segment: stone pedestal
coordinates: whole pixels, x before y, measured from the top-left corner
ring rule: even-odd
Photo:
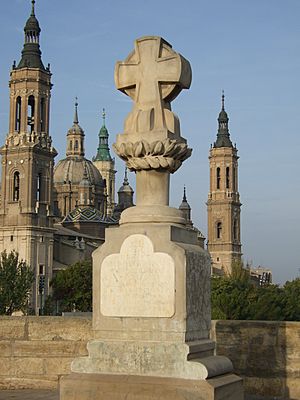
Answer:
[[[62,379],[60,392],[62,400],[243,400],[243,391],[241,379],[233,375],[225,375],[219,378],[215,378],[203,381],[153,377],[147,377],[124,375],[108,375],[86,374],[72,374]]]
[[[93,256],[94,274],[94,301],[93,326],[97,331],[97,339],[88,343],[89,356],[76,359],[72,364],[72,375],[61,380],[61,400],[132,399],[188,399],[242,399],[241,379],[232,374],[232,364],[226,357],[214,356],[214,342],[209,340],[210,324],[210,259],[208,253],[197,245],[197,238],[195,232],[178,225],[150,223],[134,223],[107,230],[106,243],[96,250]]]

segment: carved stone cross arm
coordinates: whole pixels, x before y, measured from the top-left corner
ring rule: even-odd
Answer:
[[[178,117],[171,110],[171,101],[175,99],[182,89],[190,87],[192,74],[189,62],[183,57],[172,49],[172,46],[159,36],[145,36],[135,41],[135,48],[124,61],[116,63],[115,72],[115,84],[118,89],[133,99],[133,108],[126,118],[123,135],[118,135],[114,149],[119,156],[126,161],[128,167],[132,170],[157,169],[163,169],[173,172],[180,167],[182,161],[190,156],[191,152],[188,148],[185,140],[180,135],[180,126]]]
[[[162,37],[148,36],[135,40],[135,50],[131,52],[124,62],[117,62],[115,69],[115,82],[117,88],[132,98],[134,102],[142,107],[153,106],[162,99],[168,102],[172,101],[180,92],[184,88],[189,88],[191,83],[191,70],[189,62],[179,54],[174,51],[171,47]]]

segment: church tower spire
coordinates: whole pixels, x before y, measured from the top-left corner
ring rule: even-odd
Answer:
[[[106,127],[105,121],[106,115],[105,110],[103,107],[102,115],[102,119],[103,121],[101,129],[100,129],[98,137],[99,137],[99,143],[96,156],[93,161],[111,161],[112,158],[111,158],[108,141],[109,136],[108,131]]]
[[[225,109],[224,101],[225,97],[223,91],[222,98],[222,107],[218,119],[218,128],[217,139],[210,151],[209,159],[210,165],[210,189],[207,202],[208,212],[208,249],[211,255],[213,268],[218,268],[228,275],[231,271],[233,262],[240,260],[242,255],[241,250],[240,227],[240,210],[241,206],[238,189],[238,161],[237,148],[233,146],[230,138],[228,124],[229,119]]]
[[[32,9],[31,14],[28,19],[26,23],[24,28],[25,38],[21,59],[17,67],[18,69],[26,67],[39,68],[45,70],[45,68],[42,62],[41,55],[42,54],[40,49],[39,40],[41,30],[37,19],[35,15],[35,0],[32,0]]]
[[[84,139],[85,135],[83,130],[79,124],[78,111],[78,99],[76,96],[75,101],[75,105],[74,118],[72,127],[68,130],[67,137],[67,146],[66,155],[67,157],[82,158],[85,156],[84,143]]]
[[[225,98],[224,91],[222,91],[222,106],[220,114],[219,112],[218,123],[218,128],[217,139],[215,143],[214,142],[214,147],[232,147],[232,143],[230,139],[229,129],[228,125],[229,119],[227,114],[225,110]]]
[[[123,210],[129,207],[133,206],[133,196],[134,192],[132,188],[129,183],[127,171],[127,167],[125,167],[125,170],[123,184],[120,188],[118,192],[118,204],[122,210]]]
[[[51,88],[51,74],[49,68],[45,69],[41,59],[41,53],[39,44],[40,26],[35,14],[35,0],[31,0],[31,13],[25,25],[25,42],[23,47],[22,56],[18,66],[14,64],[10,74],[9,86],[10,90],[10,105],[9,128],[5,143],[0,149],[0,153],[2,157],[2,175],[0,217],[0,251],[17,249],[22,259],[26,260],[36,274],[36,283],[40,275],[44,275],[46,279],[44,296],[48,294],[48,283],[52,275],[52,259],[49,255],[53,250],[53,219],[52,215],[53,193],[53,173],[54,159],[57,154],[52,145],[52,141],[49,131],[49,123]],[[34,285],[32,305],[37,311],[40,303],[39,297],[38,284]]]
[[[108,140],[109,138],[109,134],[106,125],[106,113],[103,107],[102,114],[102,125],[98,135],[99,143],[96,156],[93,158],[93,162],[99,171],[106,184],[107,204],[107,215],[110,216],[114,213],[113,212],[115,205],[115,160],[111,157],[110,152]]]
[[[181,210],[183,214],[186,221],[187,226],[189,227],[193,227],[193,224],[191,218],[191,208],[187,200],[186,195],[186,186],[184,185],[183,197],[180,207],[179,205],[179,210]]]

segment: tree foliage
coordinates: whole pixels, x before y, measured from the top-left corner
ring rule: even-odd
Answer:
[[[52,314],[56,307],[57,301],[59,305],[59,311],[77,311],[86,312],[92,310],[92,265],[91,261],[80,261],[64,270],[59,271],[50,283],[53,291],[52,296],[47,299],[45,306],[45,312],[48,314]]]
[[[1,253],[0,260],[0,315],[10,315],[15,311],[21,311],[26,313],[28,306],[32,285],[34,281],[34,274],[29,265],[26,264],[23,260],[19,260],[19,256],[17,252],[13,251],[8,254],[6,251]]]
[[[290,282],[286,282],[286,283],[283,288],[285,296],[284,297],[285,320],[298,321],[300,321],[300,278],[298,278]]]
[[[243,268],[242,264],[235,264],[231,276],[217,277],[212,277],[212,319],[219,319],[254,320],[278,320],[300,321],[300,279],[298,278],[293,281],[287,283],[282,287],[271,284],[257,287],[251,280],[249,270]]]

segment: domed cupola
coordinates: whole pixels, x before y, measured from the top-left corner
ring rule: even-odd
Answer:
[[[228,125],[229,119],[224,106],[224,101],[225,97],[223,91],[222,96],[222,108],[218,118],[218,128],[217,139],[215,143],[214,142],[214,147],[233,147],[230,138],[229,130]]]
[[[73,123],[72,127],[68,130],[67,137],[67,148],[66,155],[67,157],[71,156],[78,157],[84,157],[85,153],[84,148],[84,131],[79,124],[78,115],[78,100],[76,96],[75,107],[75,111]]]
[[[41,52],[39,42],[39,38],[41,30],[37,19],[35,15],[35,0],[32,0],[32,9],[31,14],[26,23],[24,28],[25,38],[24,46],[22,52],[22,56],[17,68],[18,69],[29,67],[30,68],[39,68],[45,70],[45,68],[41,59]]]
[[[78,103],[76,97],[75,108],[75,112],[73,126],[68,130],[67,137],[67,145],[66,158],[59,161],[54,172],[54,183],[66,183],[70,182],[73,184],[79,185],[81,181],[87,178],[91,185],[100,185],[104,186],[101,174],[91,161],[85,158],[84,143],[84,130],[80,127],[78,117]]]
[[[58,162],[54,170],[54,185],[55,201],[58,203],[56,207],[59,211],[58,216],[66,216],[68,212],[72,211],[76,206],[82,203],[81,198],[81,192],[85,192],[85,204],[92,204],[100,211],[105,213],[105,199],[104,190],[105,184],[99,171],[91,161],[85,158],[84,143],[84,132],[79,124],[78,113],[78,103],[76,97],[75,108],[75,112],[73,126],[68,130],[67,137],[67,146],[66,157]]]

